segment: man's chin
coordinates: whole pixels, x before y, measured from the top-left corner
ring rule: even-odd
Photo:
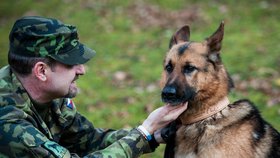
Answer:
[[[70,89],[68,94],[63,97],[68,98],[72,98],[77,97],[75,96],[79,93],[79,89],[77,88],[73,89]]]
[[[63,97],[65,98],[72,98],[76,97],[76,94],[68,94]]]

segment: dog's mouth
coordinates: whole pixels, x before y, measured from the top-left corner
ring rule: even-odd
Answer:
[[[167,104],[169,104],[173,106],[179,105],[181,104],[185,104],[189,101],[193,100],[195,95],[196,95],[195,90],[189,87],[180,92],[178,89],[172,86],[167,86],[163,88],[161,95],[162,101]]]
[[[183,104],[185,104],[189,101],[187,100],[183,100],[185,101],[179,100],[171,100],[164,98],[162,98],[162,102],[163,102],[170,105],[175,106]]]
[[[166,103],[167,105],[176,106],[188,104],[187,100],[186,102],[182,102],[174,103]]]

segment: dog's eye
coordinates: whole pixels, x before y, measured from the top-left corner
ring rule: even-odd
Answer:
[[[165,66],[165,70],[169,73],[171,73],[173,70],[173,68],[171,64],[169,64]]]
[[[197,69],[196,67],[189,65],[188,65],[184,67],[184,73],[189,74],[193,72],[193,71]]]

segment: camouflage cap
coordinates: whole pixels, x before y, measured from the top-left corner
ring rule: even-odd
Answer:
[[[10,38],[10,48],[9,53],[13,53],[25,57],[50,57],[62,63],[69,65],[83,64],[93,57],[95,55],[95,51],[87,47],[79,42],[76,26],[65,24],[58,20],[57,19],[40,17],[36,16],[28,16],[17,20],[14,25],[10,33],[9,40]]]

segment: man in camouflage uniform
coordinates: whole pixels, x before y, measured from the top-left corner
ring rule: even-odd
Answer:
[[[186,106],[175,106],[165,105],[153,111],[143,123],[141,128],[134,128],[130,130],[106,130],[94,127],[87,119],[77,112],[73,102],[70,98],[74,98],[78,91],[75,81],[81,75],[85,75],[84,63],[94,56],[95,52],[79,42],[76,27],[71,25],[64,24],[60,21],[55,19],[39,17],[23,17],[15,22],[9,37],[10,41],[10,47],[8,57],[9,65],[0,69],[0,157],[36,157],[40,158],[85,157],[105,157],[126,158],[138,157],[142,154],[152,152],[157,145],[155,139],[149,135],[158,131],[169,123],[177,118],[179,114],[185,110]],[[155,134],[155,137],[160,138],[160,134]]]

